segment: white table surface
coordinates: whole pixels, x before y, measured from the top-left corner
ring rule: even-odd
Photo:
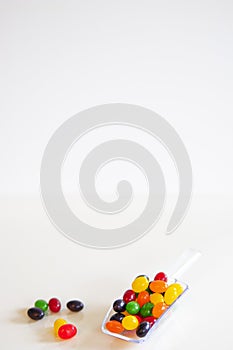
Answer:
[[[163,232],[167,220],[165,215],[155,228],[143,238],[135,243],[124,248],[106,251],[88,249],[72,242],[56,231],[46,216],[39,198],[6,198],[1,200],[1,232],[2,232],[0,261],[1,299],[1,350],[15,349],[19,350],[38,349],[138,349],[175,350],[185,348],[190,350],[203,349],[233,349],[232,320],[232,287],[231,268],[233,261],[232,246],[233,240],[232,232],[233,222],[232,218],[233,198],[227,197],[194,197],[189,212],[184,222],[173,235],[166,236]],[[190,285],[190,290],[167,320],[144,345],[131,344],[102,334],[100,329],[102,320],[111,302],[130,286],[133,276],[143,273],[151,275],[160,270],[164,270],[188,247],[201,250],[203,255],[181,278]],[[78,325],[79,335],[68,341],[55,340],[52,327],[54,320],[59,316],[51,315],[38,322],[31,321],[26,314],[27,308],[31,307],[36,299],[58,296],[62,301],[64,308],[59,315]],[[66,302],[74,297],[85,302],[85,308],[80,314],[72,314],[65,309]]]

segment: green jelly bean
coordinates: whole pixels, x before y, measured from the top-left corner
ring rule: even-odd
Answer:
[[[35,307],[36,307],[44,311],[45,313],[48,309],[48,303],[44,300],[40,299],[35,302]]]

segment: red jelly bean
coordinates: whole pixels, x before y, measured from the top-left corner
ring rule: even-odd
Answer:
[[[152,316],[147,316],[149,317],[143,318],[143,322],[146,321],[150,323],[150,327],[152,327],[156,321],[156,318]]]
[[[155,280],[161,280],[165,282],[167,282],[168,279],[166,274],[164,272],[161,272],[157,273],[154,279]]]
[[[142,322],[143,318],[139,315],[134,315],[138,320],[139,324]]]
[[[65,324],[61,326],[58,331],[58,336],[62,339],[69,339],[73,337],[77,334],[77,329],[74,325],[70,324]]]
[[[124,294],[123,299],[125,303],[129,303],[129,302],[137,300],[136,299],[136,293],[132,290],[127,290]]]
[[[51,298],[49,301],[48,306],[49,304],[49,308],[52,312],[56,313],[59,312],[61,308],[61,304],[59,300],[56,298]]]

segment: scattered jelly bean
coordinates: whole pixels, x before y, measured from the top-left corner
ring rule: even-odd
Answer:
[[[125,316],[123,313],[117,312],[119,313],[115,313],[115,314],[111,316],[110,321],[117,321],[121,323],[123,319]]]
[[[129,303],[129,302],[137,300],[136,299],[136,293],[132,290],[127,290],[124,294],[123,299],[125,303]]]
[[[137,328],[139,324],[139,322],[137,318],[135,316],[129,315],[130,316],[126,316],[122,321],[122,327],[123,325],[124,329],[129,330],[133,330]]]
[[[106,323],[106,328],[111,332],[120,334],[121,333],[124,331],[124,328],[121,323],[115,320],[112,320]]]
[[[143,318],[143,321],[146,321],[150,323],[150,327],[152,327],[156,321],[156,318],[153,316],[149,316],[145,318]],[[153,309],[152,310],[153,312]]]
[[[159,318],[166,310],[167,309],[167,305],[165,303],[161,302],[158,303],[154,306],[152,310],[152,314],[155,318]]]
[[[58,330],[58,336],[62,339],[69,339],[73,337],[77,334],[77,329],[74,325],[70,324],[67,323],[67,324],[62,325]]]
[[[125,300],[120,299],[116,300],[113,304],[113,307],[114,311],[118,312],[122,312],[126,310],[126,303],[123,301]]]
[[[161,272],[157,273],[154,279],[155,280],[161,280],[165,282],[167,282],[168,279],[166,274],[164,272]]]
[[[153,303],[155,305],[160,302],[164,302],[164,300],[163,296],[159,293],[154,293],[150,295],[150,299],[151,303]]]
[[[150,316],[152,316],[152,309],[154,306],[155,305],[149,302],[145,304],[144,304],[140,310],[140,313],[143,318]]]
[[[182,286],[179,284],[175,283],[171,285],[170,285],[166,291],[164,296],[164,300],[167,305],[171,305],[179,296],[181,293],[182,295],[183,290]]]
[[[152,281],[149,286],[150,290],[155,293],[155,292],[160,293],[164,293],[167,289],[168,287],[166,282],[164,281],[158,280],[154,280],[156,281]]]
[[[58,336],[58,332],[59,328],[65,324],[67,324],[67,321],[63,319],[57,319],[54,323],[54,331],[56,335],[57,336]]]
[[[146,290],[148,288],[149,284],[149,280],[144,276],[140,276],[142,277],[138,277],[133,281],[132,286],[132,288],[134,292],[139,293]]]
[[[49,301],[48,306],[49,304],[49,308],[52,312],[56,313],[59,312],[61,308],[61,304],[59,300],[56,298],[51,298]]]
[[[140,305],[136,302],[134,301],[129,302],[126,306],[126,310],[129,314],[134,315],[138,313],[140,309]]]
[[[150,295],[147,291],[143,291],[141,292],[140,292],[137,298],[137,302],[140,306],[141,307],[145,304],[149,302],[150,302]]]
[[[84,307],[84,305],[81,301],[77,300],[72,300],[70,301],[69,301],[66,305],[69,310],[73,312],[77,312],[81,311]]]
[[[45,315],[43,310],[39,308],[34,307],[29,309],[28,309],[27,313],[30,318],[34,320],[41,320],[44,316]]]
[[[44,311],[45,313],[48,309],[48,303],[44,300],[40,299],[36,301],[34,305],[36,305],[34,306]]]
[[[139,326],[136,332],[137,336],[141,338],[146,336],[146,335],[150,329],[151,327],[149,322],[145,321],[143,321]]]

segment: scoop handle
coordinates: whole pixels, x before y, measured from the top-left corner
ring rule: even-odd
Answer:
[[[197,250],[190,248],[188,249],[186,249],[175,261],[171,267],[167,270],[168,276],[173,277],[171,278],[177,279],[181,277],[184,272],[190,268],[200,257],[201,256],[201,252]]]

